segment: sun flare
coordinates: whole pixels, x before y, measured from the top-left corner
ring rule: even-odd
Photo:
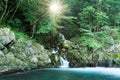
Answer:
[[[61,12],[62,8],[61,3],[60,5],[60,1],[54,1],[50,3],[49,6],[49,11],[54,14],[59,14]]]

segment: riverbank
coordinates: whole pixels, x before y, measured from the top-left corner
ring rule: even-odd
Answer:
[[[75,41],[80,39],[76,37],[69,40],[65,39],[65,35],[61,34],[61,38],[54,48],[45,49],[44,46],[37,42],[32,40],[24,35],[17,32],[13,32],[8,28],[1,28],[0,31],[0,69],[0,73],[7,74],[26,71],[33,70],[41,68],[49,68],[54,67],[52,68],[58,67],[61,65],[62,67],[63,62],[60,61],[60,59],[64,60],[70,68],[83,67],[112,67],[116,68],[120,66],[120,44],[109,44],[109,46],[103,49],[99,49],[102,47],[91,47],[86,45],[82,45],[82,43],[78,43],[81,41]],[[65,63],[64,64],[65,66]]]
[[[45,46],[40,45],[40,44],[33,41],[28,38],[27,37],[27,40],[25,36],[18,35],[19,33],[14,34],[14,32],[13,32],[8,28],[0,28],[0,71],[5,72],[7,72],[11,71],[9,72],[15,71],[16,73],[17,69],[19,71],[30,70],[35,68],[46,67],[46,66],[48,67],[51,62],[51,59],[49,58],[50,52],[43,47]]]

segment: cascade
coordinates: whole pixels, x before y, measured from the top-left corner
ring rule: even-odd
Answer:
[[[58,53],[58,50],[55,50],[55,48],[52,48],[52,54],[54,54]]]
[[[60,66],[58,67],[63,68],[68,68],[69,66],[69,62],[68,62],[65,54],[64,53],[64,58],[62,57],[60,57]],[[59,33],[59,38],[60,42],[61,40],[65,40],[65,36],[61,33]]]
[[[68,68],[69,66],[69,62],[63,58],[61,56],[60,59],[60,66],[58,67],[63,68]]]

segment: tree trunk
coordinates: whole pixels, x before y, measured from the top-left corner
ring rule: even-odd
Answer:
[[[20,4],[21,0],[19,0],[18,4],[16,6],[15,10],[10,19],[12,19],[17,11]]]
[[[36,28],[36,20],[33,24],[32,30],[32,34],[31,38],[33,38],[35,34]]]
[[[39,23],[47,13],[46,11],[45,14],[44,12],[42,16],[41,14],[38,18],[39,19],[37,19],[33,22],[32,31],[33,31],[32,34],[31,38],[33,38],[35,35],[36,28]]]
[[[0,24],[5,15],[7,10],[8,4],[8,0],[6,0],[5,7],[4,11],[1,17],[0,18]]]
[[[98,3],[97,3],[97,11],[98,13],[101,11],[101,3],[102,3],[102,0],[98,0]],[[100,25],[98,19],[97,19],[96,29],[95,30],[96,33],[99,30]],[[98,17],[97,17],[98,18]]]

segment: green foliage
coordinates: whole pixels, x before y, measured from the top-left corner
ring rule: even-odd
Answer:
[[[44,33],[49,33],[51,29],[51,23],[49,23],[49,19],[43,19],[39,24],[37,34]]]
[[[40,26],[39,31],[37,31],[38,34],[43,33],[48,33],[49,32],[51,28],[50,29],[51,25],[47,24],[49,25],[47,25],[43,26],[45,25]]]
[[[21,20],[17,18],[15,18],[8,21],[8,23],[9,25],[15,27],[15,28],[19,28],[21,25]]]
[[[16,37],[19,38],[24,37],[25,41],[26,40],[30,39],[27,35],[21,32],[18,32],[14,31]]]
[[[89,30],[93,30],[96,31],[96,26],[98,31],[102,25],[103,26],[108,25],[109,19],[107,15],[103,12],[99,11],[99,12],[96,11],[94,7],[90,6],[89,6],[85,8],[84,8],[82,12],[80,13],[79,14],[78,19],[78,23],[80,26],[81,27]]]
[[[96,17],[97,15],[96,19],[97,18],[96,20],[99,25],[100,23],[100,26],[103,26],[108,25],[109,19],[109,17],[105,14],[107,13],[101,12],[97,12],[96,15],[97,13]]]
[[[41,0],[24,0],[21,2],[20,9],[23,10],[23,15],[25,16],[25,20],[30,22],[32,25],[35,20],[36,22],[36,18],[37,20],[40,16],[41,15],[43,14],[45,10],[44,11],[43,5],[39,4],[39,1]],[[44,2],[44,1],[43,0],[43,2]]]
[[[23,43],[28,40],[30,40],[34,42],[37,41],[35,39],[31,39],[28,35],[22,32],[14,31],[13,31],[16,37],[16,39],[20,39],[21,38],[22,39],[22,43]]]
[[[107,48],[112,45],[120,43],[120,34],[119,29],[115,28],[117,29],[111,29],[110,27],[106,26],[105,26],[101,28],[101,31],[97,32],[93,32],[90,30],[85,29],[81,28],[80,30],[82,34],[80,35],[82,36],[77,36],[72,39],[72,40],[75,44],[80,46],[83,47],[84,46],[85,47],[92,48],[94,51],[94,49],[97,50],[95,49],[103,50]]]
[[[88,7],[82,9],[84,10],[80,13],[79,14],[78,19],[78,23],[80,26],[81,27],[87,29],[93,29],[93,28],[95,25],[95,17],[96,15],[95,10],[92,6],[88,6]]]
[[[102,47],[101,43],[98,42],[97,39],[94,38],[89,36],[84,36],[80,37],[80,45],[85,46],[91,47],[95,49],[96,48],[97,49]]]
[[[33,37],[37,39],[40,37],[41,39],[44,38],[43,41],[46,40],[46,42],[53,36],[57,34],[58,32],[59,31],[63,33],[69,39],[72,37],[79,36],[81,44],[83,45],[87,45],[90,47],[95,47],[100,48],[101,46],[104,47],[107,45],[111,44],[114,42],[111,40],[109,40],[111,35],[114,40],[115,43],[119,42],[120,36],[118,35],[119,33],[118,29],[120,25],[120,1],[118,0],[66,0],[62,1],[62,6],[66,7],[67,6],[63,3],[68,4],[68,9],[63,9],[63,14],[64,12],[68,12],[70,13],[66,13],[64,14],[68,16],[65,16],[62,14],[58,16],[59,15],[55,15],[55,16],[50,14],[48,9],[50,1],[48,0],[9,0],[6,2],[7,0],[0,0],[0,17],[2,21],[3,24],[3,21],[6,25],[6,23],[13,27],[11,28],[18,31],[23,31]],[[61,28],[59,28],[59,26],[64,26]],[[70,8],[71,12],[69,12],[69,10]],[[19,34],[23,36],[25,35],[21,34]],[[110,27],[105,27],[105,26],[109,26]],[[89,43],[92,42],[93,44]],[[50,34],[50,35],[47,34],[51,33]]]

